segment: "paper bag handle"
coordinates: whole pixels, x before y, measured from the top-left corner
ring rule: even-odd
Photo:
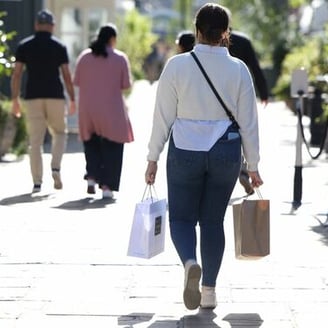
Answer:
[[[254,188],[259,198],[263,200],[262,194],[261,193],[259,189],[260,188]]]

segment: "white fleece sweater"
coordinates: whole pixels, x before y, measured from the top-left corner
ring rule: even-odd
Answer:
[[[151,161],[157,161],[168,139],[173,124],[176,118],[199,120],[226,120],[227,116],[190,53],[185,53],[171,57],[166,64],[158,82],[152,130],[148,147],[149,151],[147,159]],[[221,97],[234,116],[240,127],[242,142],[243,153],[248,165],[248,170],[257,171],[260,157],[259,152],[258,122],[256,97],[252,79],[247,67],[242,61],[230,55],[226,47],[212,47],[207,45],[197,44],[194,49],[196,54]]]

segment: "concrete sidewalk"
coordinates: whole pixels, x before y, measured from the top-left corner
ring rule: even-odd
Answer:
[[[147,82],[136,83],[128,102],[136,141],[126,146],[120,193],[115,193],[115,201],[109,203],[102,200],[100,190],[93,198],[86,194],[86,186],[83,177],[85,164],[81,145],[76,135],[71,135],[68,150],[64,157],[62,170],[64,190],[53,191],[50,170],[50,154],[44,154],[45,179],[43,191],[38,195],[30,195],[32,185],[27,156],[18,161],[0,162],[0,328],[56,327],[129,328],[213,327],[284,328],[326,328],[328,324],[327,314],[328,304],[328,228],[323,225],[327,218],[328,208],[328,161],[325,154],[312,161],[303,148],[303,189],[302,206],[295,212],[291,211],[295,155],[296,117],[280,103],[270,103],[266,109],[259,109],[261,132],[261,174],[265,183],[261,189],[263,197],[271,200],[271,255],[258,261],[243,261],[234,259],[232,209],[229,205],[226,217],[226,251],[217,284],[218,306],[214,311],[187,311],[182,302],[183,271],[167,231],[165,252],[149,260],[138,259],[126,256],[134,205],[141,199],[144,189],[145,158],[152,117],[155,85],[150,86]],[[166,198],[164,151],[159,163],[159,172],[156,183],[157,195]],[[243,187],[237,184],[230,203],[239,202],[244,196]]]

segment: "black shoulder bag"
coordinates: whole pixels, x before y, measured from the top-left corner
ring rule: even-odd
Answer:
[[[199,67],[204,76],[212,90],[224,109],[227,115],[237,129],[239,129],[239,125],[237,121],[235,119],[232,113],[227,107],[218,93],[214,86],[203,67],[200,62],[194,51],[191,51],[190,53],[195,61]]]

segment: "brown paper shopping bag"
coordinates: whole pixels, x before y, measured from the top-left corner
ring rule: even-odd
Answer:
[[[233,205],[234,234],[235,248],[235,256],[239,259],[258,259],[270,254],[270,201],[263,199],[251,200],[245,199],[242,203]]]

